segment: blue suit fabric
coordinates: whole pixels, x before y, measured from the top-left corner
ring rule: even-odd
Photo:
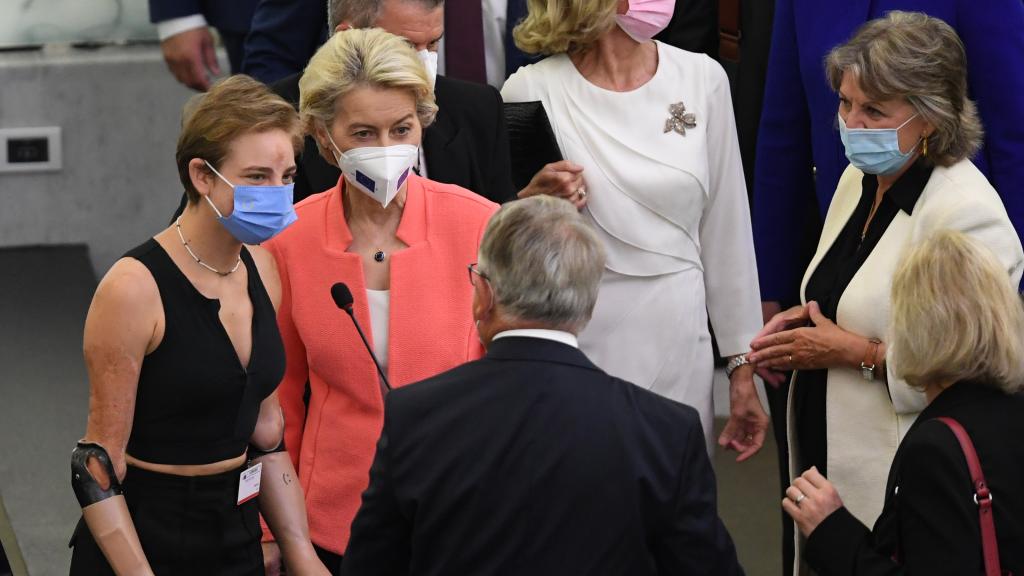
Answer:
[[[893,10],[919,11],[944,20],[957,31],[966,48],[970,97],[976,101],[986,132],[984,147],[973,160],[999,193],[1019,235],[1024,227],[1024,128],[1024,34],[1024,0],[777,0],[765,96],[757,148],[753,200],[754,232],[762,300],[793,301],[807,263],[796,257],[803,232],[799,220],[807,198],[816,197],[820,214],[824,217],[847,161],[836,125],[838,98],[826,81],[823,61],[832,48],[850,39],[860,26]]]

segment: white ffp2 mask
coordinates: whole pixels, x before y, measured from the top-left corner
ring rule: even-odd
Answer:
[[[328,131],[327,135],[334,149],[335,157],[342,172],[348,182],[376,200],[386,209],[406,181],[412,168],[419,160],[419,148],[411,145],[396,145],[385,147],[369,147],[355,148],[343,153],[339,150]]]
[[[436,83],[436,79],[438,68],[438,52],[423,50],[417,51],[417,53],[427,71],[427,75],[432,87]]]

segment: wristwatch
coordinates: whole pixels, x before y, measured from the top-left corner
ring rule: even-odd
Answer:
[[[749,362],[747,359],[746,354],[741,354],[731,358],[728,363],[725,369],[727,378],[731,378],[732,373],[741,366],[749,364]]]
[[[860,365],[862,377],[868,381],[874,381],[875,379],[876,360],[875,360],[878,348],[881,342],[878,338],[870,338],[864,359]]]

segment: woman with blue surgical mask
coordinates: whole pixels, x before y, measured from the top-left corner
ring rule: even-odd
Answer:
[[[924,394],[900,378],[887,353],[891,286],[897,262],[906,248],[940,227],[963,231],[997,254],[1013,286],[1019,285],[1024,259],[1021,244],[996,191],[970,160],[981,144],[982,129],[974,103],[967,97],[966,52],[954,30],[943,21],[920,13],[894,12],[864,25],[850,41],[832,50],[826,61],[827,78],[838,95],[837,127],[849,162],[830,205],[816,253],[803,279],[802,304],[773,317],[753,342],[749,358],[767,382],[778,385],[784,371],[795,371],[789,399],[790,470],[797,486],[787,494],[795,507],[803,501],[798,474],[813,467],[837,486],[849,511],[864,524],[872,525],[882,510],[888,471],[899,442],[926,403]],[[804,540],[797,540],[798,560]]]
[[[349,528],[369,479],[369,470],[383,421],[383,395],[389,389],[421,380],[479,357],[483,352],[472,321],[472,287],[466,277],[466,266],[474,261],[485,224],[498,206],[466,189],[421,178],[417,173],[422,135],[436,113],[430,70],[408,41],[379,29],[350,29],[336,32],[314,55],[300,81],[300,114],[306,132],[316,140],[322,158],[341,169],[341,177],[333,188],[305,199],[295,207],[300,220],[268,244],[282,277],[284,298],[279,319],[288,365],[279,396],[285,415],[286,439],[307,496],[312,540],[325,564],[335,571],[348,542]],[[334,284],[345,283],[352,296],[351,311],[387,378],[382,378],[355,325],[332,298]],[[277,555],[274,543],[266,545],[267,558]]]
[[[284,446],[282,412],[275,392],[285,371],[285,352],[275,318],[283,290],[272,256],[258,245],[295,223],[291,189],[297,151],[301,149],[299,118],[288,103],[248,76],[235,76],[215,84],[187,113],[176,151],[177,172],[188,199],[184,212],[171,225],[119,259],[98,286],[86,322],[83,347],[91,385],[87,431],[72,453],[72,484],[84,514],[74,534],[71,575],[264,574],[259,517],[266,518],[269,530],[280,539],[289,574],[327,575],[310,542],[303,496]]]

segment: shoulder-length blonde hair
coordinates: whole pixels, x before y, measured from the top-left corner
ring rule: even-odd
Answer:
[[[990,250],[958,231],[941,230],[910,249],[899,266],[892,285],[892,316],[890,350],[896,375],[915,387],[922,388],[928,384],[948,384],[967,380],[996,387],[1009,394],[1024,389],[1024,307],[1005,269]]]
[[[585,50],[595,43],[597,39],[614,26],[617,0],[527,0],[528,16],[514,28],[513,35],[516,46],[527,53],[550,55]]]
[[[861,27],[850,41],[833,49],[826,59],[826,74],[833,89],[838,91],[844,74],[848,72],[855,76],[862,90],[870,97],[879,100],[903,98],[936,130],[927,138],[928,154],[926,159],[939,166],[950,166],[975,154],[982,144],[983,130],[974,102],[968,98],[967,61],[964,46],[953,28],[943,21],[919,12],[892,11],[882,18],[870,21]]]
[[[438,110],[433,91],[424,66],[412,46],[404,38],[376,29],[352,29],[335,33],[312,57],[299,82],[300,95],[299,112],[305,134],[315,136],[317,126],[326,128],[331,125],[337,113],[339,100],[353,89],[364,86],[377,88],[406,90],[415,96],[417,117],[424,129],[432,123]],[[333,154],[324,154],[325,158],[333,163]]]

